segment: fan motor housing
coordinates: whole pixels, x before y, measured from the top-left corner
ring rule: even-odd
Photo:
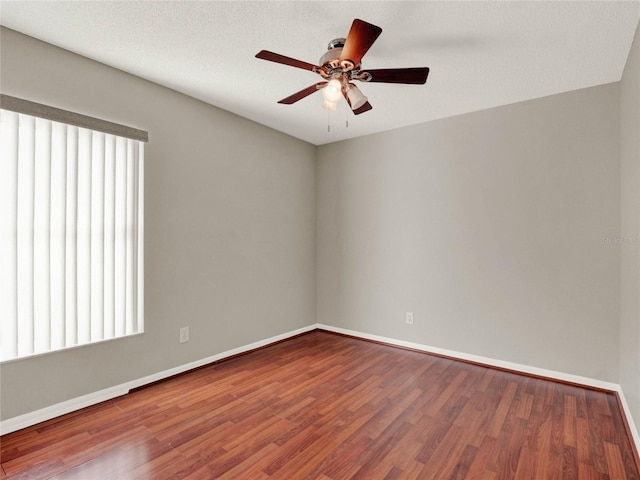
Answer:
[[[346,39],[344,38],[338,38],[331,40],[328,44],[328,49],[326,53],[320,58],[319,64],[325,67],[333,69],[338,68],[340,65],[339,58],[342,52]]]

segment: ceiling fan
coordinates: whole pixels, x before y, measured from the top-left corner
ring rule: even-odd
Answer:
[[[319,90],[323,92],[323,107],[328,110],[334,111],[342,94],[356,116],[357,115],[373,109],[367,98],[351,81],[410,84],[425,84],[429,71],[428,67],[385,69],[363,69],[361,63],[362,58],[382,32],[381,28],[359,19],[355,19],[346,38],[338,38],[331,41],[328,46],[328,50],[319,60],[320,65],[316,65],[265,50],[260,51],[256,56],[257,58],[311,71],[320,75],[324,80],[308,87],[296,93],[279,101],[280,104],[292,104]]]

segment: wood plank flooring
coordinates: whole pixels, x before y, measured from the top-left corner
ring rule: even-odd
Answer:
[[[266,348],[182,375],[113,400],[1,437],[2,479],[204,479],[282,480],[399,479],[529,479],[640,480],[615,395],[524,376],[319,331],[315,331]]]

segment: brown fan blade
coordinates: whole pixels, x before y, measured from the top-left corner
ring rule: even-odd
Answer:
[[[356,115],[363,113],[373,109],[371,108],[373,108],[369,102],[366,102],[364,105],[357,109],[352,112]]]
[[[354,68],[359,65],[362,58],[382,32],[381,28],[358,19],[354,19],[340,56],[341,66],[343,61],[349,61],[354,65],[350,69]]]
[[[388,69],[366,70],[372,77],[370,82],[393,83],[410,84],[425,84],[427,79],[429,68],[425,67],[423,68],[410,68]]]
[[[278,101],[278,103],[290,105],[302,99],[315,92],[328,83],[329,82],[319,82],[304,89],[290,96]]]
[[[302,61],[281,55],[270,51],[262,50],[256,55],[256,59],[257,58],[273,62],[291,66],[311,71],[321,69],[321,67]]]

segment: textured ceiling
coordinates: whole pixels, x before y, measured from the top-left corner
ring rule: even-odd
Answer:
[[[620,80],[640,15],[639,1],[539,1],[527,2],[513,1],[427,2],[409,1],[341,2],[147,1],[143,2],[117,1],[1,1],[0,23],[7,27],[166,86],[311,143],[318,145],[432,120]],[[355,117],[342,100],[338,111],[330,114],[321,108],[321,96],[318,92],[291,106],[276,104],[278,100],[319,81],[320,77],[310,72],[256,59],[256,52],[265,49],[316,64],[331,39],[346,36],[354,17],[380,26],[384,31],[363,59],[363,68],[431,67],[427,85],[358,84],[373,106],[373,110]]]

